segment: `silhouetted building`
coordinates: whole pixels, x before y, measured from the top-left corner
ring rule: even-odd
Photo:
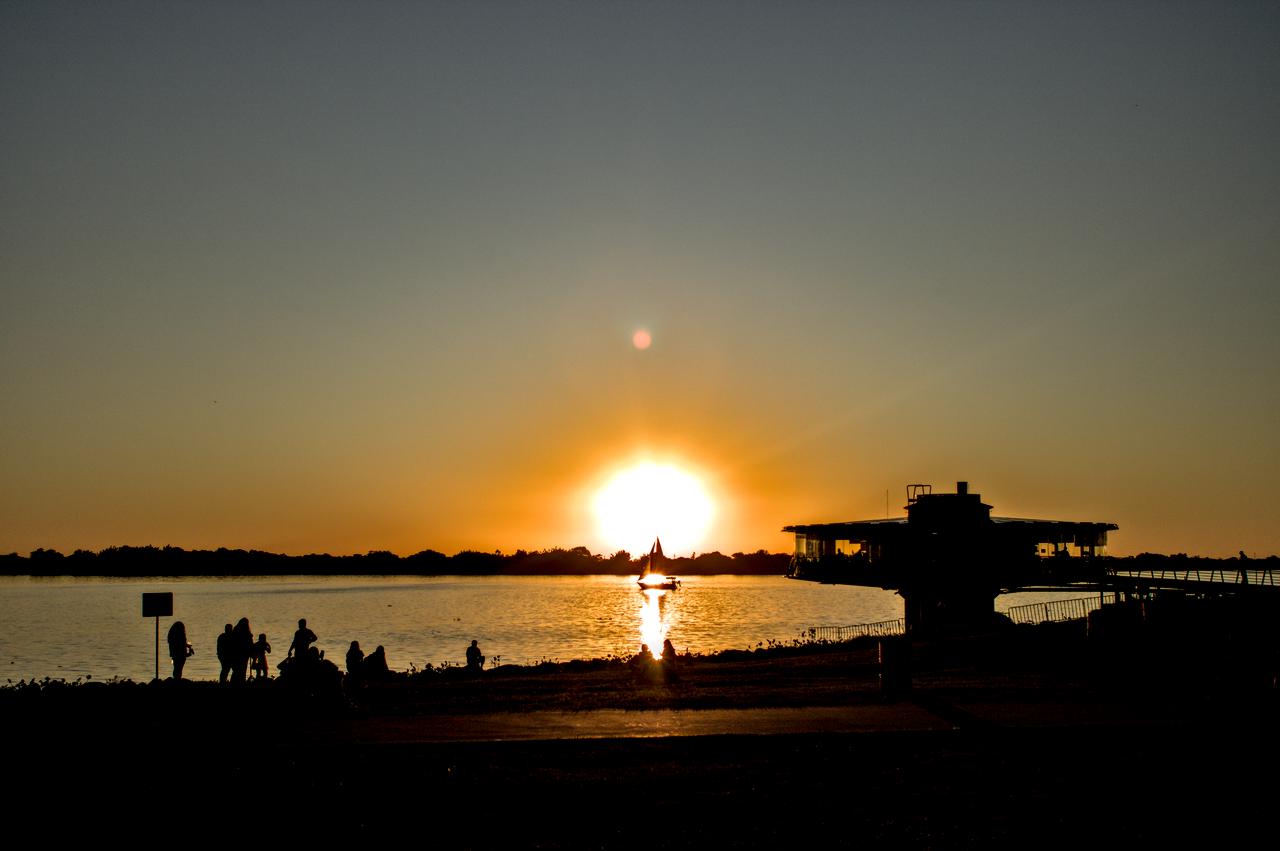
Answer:
[[[909,633],[952,632],[987,627],[994,619],[994,600],[997,595],[1044,583],[1050,579],[1084,578],[1096,570],[1093,560],[1106,545],[1107,532],[1119,529],[1112,523],[993,517],[990,506],[968,491],[967,482],[958,482],[956,493],[933,493],[930,485],[909,485],[905,518],[786,526],[783,531],[795,533],[795,551],[788,575],[794,578],[887,588],[898,591],[903,598],[906,629]]]

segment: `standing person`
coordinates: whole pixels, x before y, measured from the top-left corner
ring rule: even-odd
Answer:
[[[308,628],[306,619],[304,618],[298,620],[298,626],[290,646],[287,652],[287,658],[292,656],[305,657],[307,649],[317,640],[316,634]]]
[[[232,675],[231,680],[234,685],[242,685],[246,680],[246,675],[250,659],[253,653],[254,642],[250,625],[247,618],[241,618],[237,623],[232,632]]]
[[[167,638],[169,654],[173,662],[173,678],[176,682],[182,679],[182,674],[186,659],[195,654],[192,645],[188,642],[184,623],[176,620],[170,627]]]
[[[471,644],[466,651],[466,669],[478,672],[482,669],[485,659],[480,650],[477,640],[472,640]]]
[[[252,652],[252,664],[251,669],[254,675],[255,679],[262,679],[268,676],[267,654],[271,652],[271,647],[267,640],[265,633],[259,635],[257,642],[253,645]]]
[[[228,676],[232,670],[233,650],[234,642],[232,625],[228,623],[225,626],[223,634],[219,635],[216,644],[216,652],[221,668],[219,679],[220,684],[227,684]]]

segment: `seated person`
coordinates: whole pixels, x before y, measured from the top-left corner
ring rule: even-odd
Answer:
[[[382,645],[378,645],[375,650],[364,659],[360,669],[363,677],[369,680],[386,679],[390,674],[385,655],[385,650]]]

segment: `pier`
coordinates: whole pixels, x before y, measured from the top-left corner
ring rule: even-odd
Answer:
[[[989,628],[997,619],[993,601],[1000,594],[1022,591],[1067,592],[1099,596],[1100,603],[1131,603],[1161,599],[1170,610],[1177,600],[1231,598],[1233,606],[1250,608],[1280,601],[1273,561],[1251,563],[1243,558],[1226,569],[1221,562],[1177,557],[1118,562],[1105,556],[1108,533],[1120,528],[1111,522],[1031,519],[993,516],[991,507],[961,481],[953,493],[935,493],[929,484],[908,485],[905,517],[832,523],[789,525],[782,530],[795,535],[795,551],[787,574],[795,579],[883,588],[897,591],[904,599],[904,628],[908,635],[921,636],[962,633]]]

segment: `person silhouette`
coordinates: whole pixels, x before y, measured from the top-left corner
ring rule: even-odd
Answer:
[[[628,661],[628,665],[632,670],[634,675],[641,681],[651,681],[658,676],[660,672],[658,660],[655,659],[648,644],[642,644],[639,652]]]
[[[247,618],[241,618],[232,630],[231,653],[232,668],[231,683],[239,686],[245,682],[248,666],[253,653],[254,643],[251,627]]]
[[[482,670],[485,660],[478,645],[478,640],[473,640],[466,651],[466,669],[477,672]]]
[[[233,627],[229,623],[225,625],[224,632],[218,636],[216,644],[216,654],[221,666],[219,678],[220,684],[227,684],[228,676],[232,670],[234,648]]]
[[[173,663],[173,678],[176,682],[182,679],[182,674],[186,659],[194,654],[194,650],[187,639],[185,624],[181,621],[175,621],[168,632],[167,639],[169,654]]]
[[[267,640],[266,634],[264,633],[259,635],[257,642],[253,645],[251,658],[252,664],[252,670],[255,679],[262,679],[268,677],[268,671],[267,654],[271,652],[271,647]]]
[[[677,654],[675,648],[670,639],[665,639],[663,645],[660,658],[662,665],[664,678],[669,681],[673,681],[678,679],[677,672]]]
[[[365,658],[364,654],[359,645],[358,641],[353,640],[346,654],[346,664],[348,677],[354,680],[358,680],[362,674],[362,665]]]
[[[308,628],[306,619],[304,618],[298,620],[298,627],[285,657],[300,656],[305,656],[307,650],[317,639],[316,634]]]
[[[385,651],[383,645],[378,645],[375,650],[364,659],[361,667],[363,678],[370,680],[386,679],[391,674],[386,660]]]

